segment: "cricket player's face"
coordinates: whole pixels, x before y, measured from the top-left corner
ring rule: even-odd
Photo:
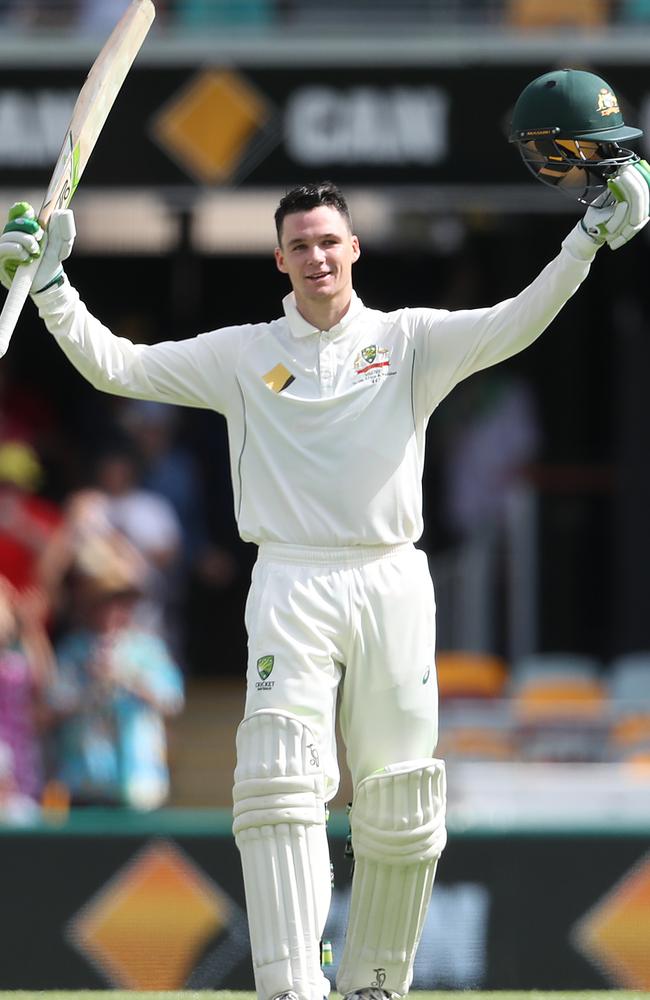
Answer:
[[[320,206],[305,212],[291,213],[284,218],[281,245],[275,251],[276,262],[279,270],[288,275],[298,301],[324,301],[351,295],[352,285],[352,265],[360,257],[359,239],[350,232],[346,219],[333,206]]]

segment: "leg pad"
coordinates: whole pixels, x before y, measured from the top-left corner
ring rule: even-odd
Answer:
[[[337,989],[343,994],[371,986],[402,994],[407,992],[412,980],[413,965],[429,903],[438,860],[446,842],[445,814],[446,802],[446,783],[444,763],[434,758],[392,765],[361,781],[356,789],[350,817],[355,861],[355,869],[346,944],[337,978]]]
[[[237,763],[233,793],[234,807],[233,830],[242,861],[257,997],[268,1000],[280,993],[294,991],[301,1000],[321,1000],[329,991],[329,984],[321,972],[319,944],[329,908],[331,891],[329,855],[325,825],[324,783],[318,748],[309,729],[296,717],[276,710],[257,712],[242,722],[237,733]]]

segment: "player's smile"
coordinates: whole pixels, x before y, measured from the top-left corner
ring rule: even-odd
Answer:
[[[282,230],[282,245],[276,249],[276,262],[279,269],[288,275],[295,293],[299,310],[317,325],[330,320],[319,312],[317,316],[312,311],[315,306],[320,311],[325,303],[330,302],[339,314],[347,308],[352,291],[352,266],[359,256],[359,244],[356,236],[351,233],[348,223],[336,209],[330,206],[319,206],[309,211],[292,213],[285,217]]]

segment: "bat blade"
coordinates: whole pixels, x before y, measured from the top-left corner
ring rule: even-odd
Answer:
[[[53,211],[68,207],[109,113],[155,17],[155,8],[152,0],[132,0],[99,53],[88,74],[75,103],[71,119],[42,204],[38,214],[40,224],[46,232]],[[24,303],[29,294],[38,265],[36,261],[19,267],[0,314],[0,358],[5,354]]]
[[[54,209],[68,207],[81,176],[117,96],[154,19],[155,11],[152,0],[133,0],[113,30],[91,68],[76,101],[72,116],[38,217],[44,229]]]

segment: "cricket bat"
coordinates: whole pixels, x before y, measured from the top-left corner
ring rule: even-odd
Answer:
[[[48,224],[53,211],[68,207],[113,104],[133,62],[144,41],[155,16],[155,8],[152,0],[132,0],[102,48],[88,74],[75,104],[70,122],[43,201],[37,217],[45,233],[41,245],[41,257],[18,268],[0,315],[0,358],[4,355],[31,287],[46,245]]]

